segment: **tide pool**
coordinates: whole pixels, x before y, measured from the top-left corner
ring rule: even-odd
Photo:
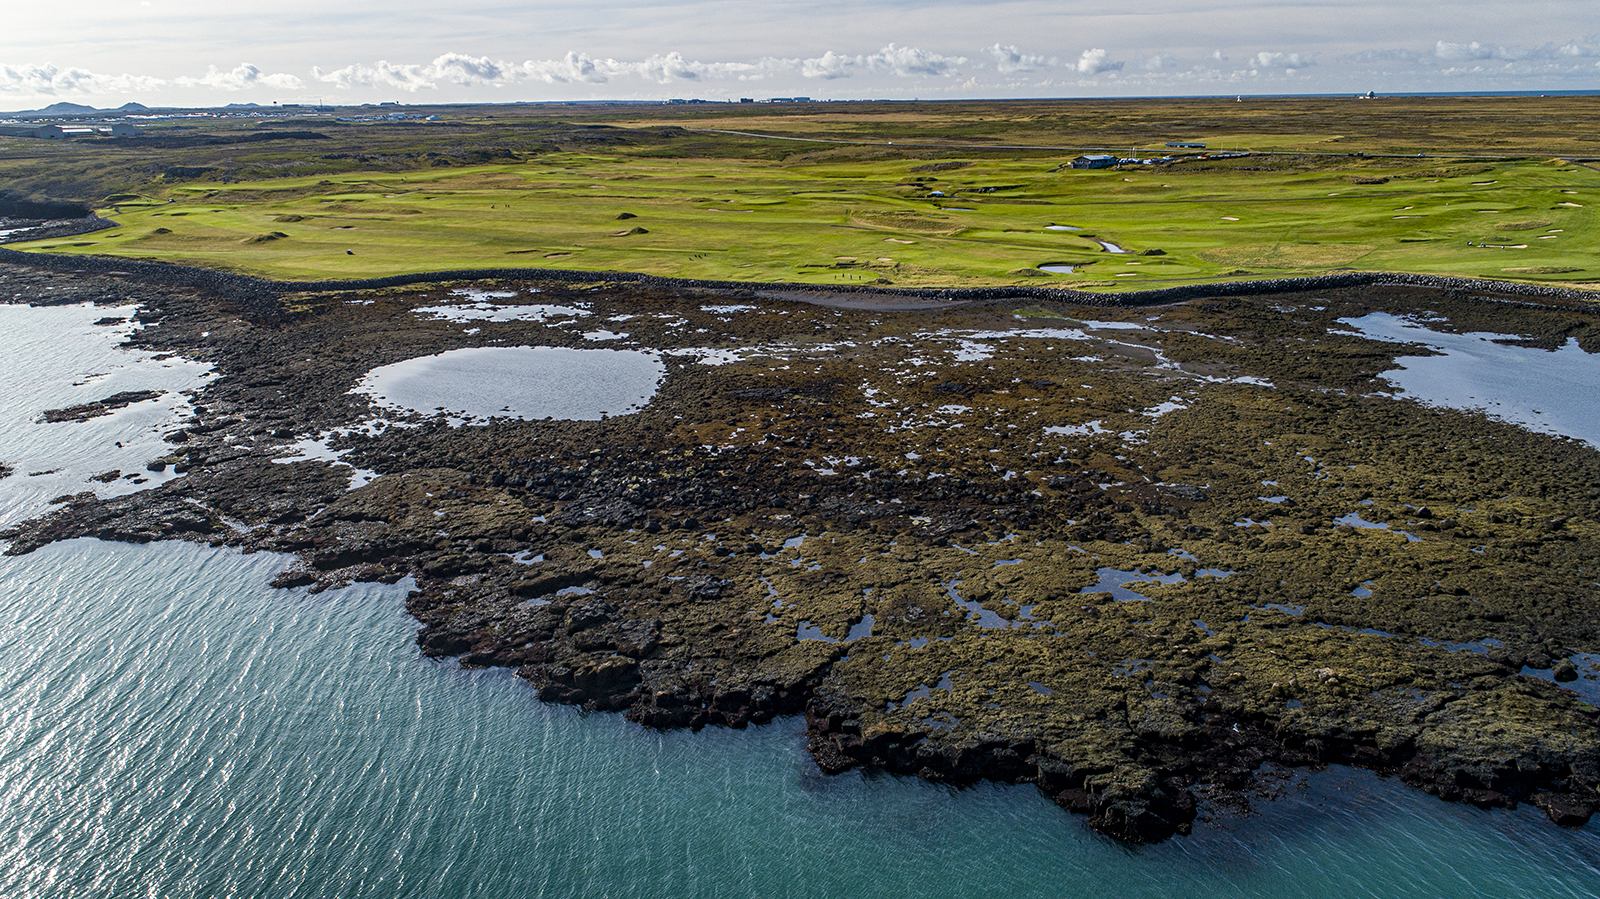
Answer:
[[[666,371],[659,355],[634,350],[576,349],[557,347],[487,347],[454,350],[383,366],[367,373],[355,390],[370,395],[382,408],[429,413],[440,412],[477,422],[495,416],[534,419],[594,420],[635,411],[649,402]]]
[[[1600,355],[1586,353],[1573,339],[1554,351],[1497,342],[1514,336],[1489,333],[1454,334],[1432,330],[1416,322],[1386,313],[1372,313],[1359,318],[1339,320],[1367,338],[1389,342],[1423,344],[1439,354],[1426,356],[1403,356],[1396,359],[1400,367],[1381,375],[1406,397],[1449,408],[1479,410],[1536,431],[1573,437],[1600,448]]]

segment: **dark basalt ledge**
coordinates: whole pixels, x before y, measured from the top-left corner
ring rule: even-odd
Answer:
[[[1600,712],[1522,668],[1556,671],[1574,653],[1600,651],[1600,606],[1590,569],[1600,549],[1600,452],[1483,418],[1385,398],[1375,377],[1409,349],[1334,332],[1336,319],[1378,310],[1426,315],[1458,330],[1515,332],[1534,345],[1600,347],[1600,321],[1570,297],[1360,276],[1295,281],[1290,292],[1256,294],[1262,283],[1110,298],[1032,289],[913,293],[958,301],[927,311],[831,309],[761,292],[840,293],[806,285],[738,285],[766,311],[721,315],[704,310],[707,284],[585,273],[515,271],[500,281],[536,281],[540,303],[588,305],[593,324],[626,312],[631,347],[827,345],[784,369],[760,361],[708,367],[668,354],[668,376],[645,410],[600,421],[509,421],[459,428],[426,418],[337,441],[349,461],[382,476],[349,491],[349,467],[276,461],[295,440],[375,416],[350,388],[370,368],[458,347],[526,344],[594,348],[575,328],[537,322],[453,324],[414,314],[472,273],[292,286],[181,267],[0,252],[0,297],[51,288],[49,302],[130,299],[143,304],[130,345],[209,362],[218,373],[155,465],[183,475],[145,492],[104,500],[86,492],[57,499],[55,511],[0,534],[12,555],[81,535],[138,543],[173,538],[297,556],[275,584],[317,593],[358,581],[417,582],[407,601],[424,655],[514,669],[548,700],[613,711],[652,728],[739,727],[803,713],[812,757],[828,773],[859,766],[961,785],[983,779],[1031,784],[1117,839],[1150,842],[1188,831],[1209,800],[1248,795],[1263,765],[1355,764],[1390,774],[1444,799],[1498,807],[1533,801],[1561,825],[1583,824],[1600,804]],[[1098,344],[1098,363],[1015,345],[917,377],[911,360],[941,351],[929,331],[1011,328],[1017,299],[1063,317],[1119,305],[1161,306],[1163,331]],[[1154,602],[1121,602],[1093,590],[1099,567],[1185,573],[1186,585],[1140,587]],[[1040,439],[1043,425],[1093,419],[1142,435]],[[974,410],[962,426],[887,427],[896,417],[954,405]],[[1355,510],[1424,539],[1337,527],[1332,520]],[[1212,381],[1176,377],[1135,339]],[[1178,393],[1188,407],[1151,420],[1139,416]],[[67,420],[137,396],[128,394],[60,413]],[[1009,623],[984,626],[953,595]],[[1237,374],[1272,380],[1271,391],[1227,381]],[[1494,639],[1485,652],[1452,651],[1448,644]],[[804,464],[852,457],[826,477]],[[1262,479],[1294,502],[1264,503]],[[1270,517],[1273,529],[1234,526]]]
[[[42,421],[49,422],[75,421],[80,422],[110,414],[114,411],[136,403],[157,399],[164,395],[165,391],[155,390],[137,390],[120,392],[94,402],[57,409],[46,410],[42,416]]]
[[[2,243],[18,243],[28,241],[70,237],[120,227],[117,222],[92,214],[74,218],[40,218],[6,221],[0,221],[8,229],[16,232],[4,237]],[[17,230],[23,226],[26,230]]]

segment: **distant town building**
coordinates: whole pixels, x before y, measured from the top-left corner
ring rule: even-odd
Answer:
[[[1075,169],[1097,169],[1114,167],[1118,162],[1118,158],[1112,155],[1100,154],[1090,154],[1077,157],[1071,161],[1070,166]]]
[[[44,139],[61,139],[67,136],[66,132],[59,126],[45,124],[47,125],[0,125],[0,136],[26,137]]]
[[[51,124],[8,124],[0,125],[0,136],[25,137],[43,139],[59,139],[89,137],[127,137],[136,136],[139,132],[135,126],[127,123],[113,123],[106,125],[65,127]]]

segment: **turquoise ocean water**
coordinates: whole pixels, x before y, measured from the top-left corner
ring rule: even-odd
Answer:
[[[1600,894],[1600,827],[1559,831],[1534,810],[1489,812],[1449,805],[1361,772],[1334,768],[1251,817],[1153,847],[1126,847],[1104,839],[1027,787],[987,786],[958,790],[887,776],[822,776],[809,764],[795,719],[746,730],[663,734],[640,729],[615,716],[548,706],[506,672],[464,670],[420,657],[400,587],[364,586],[316,595],[264,586],[288,560],[175,543],[129,546],[80,539],[0,562],[0,896],[11,897],[823,897],[1586,897]]]

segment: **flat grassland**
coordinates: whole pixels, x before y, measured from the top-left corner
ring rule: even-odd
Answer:
[[[241,125],[227,120],[146,138],[27,154],[14,139],[0,153],[0,172],[63,183],[100,153],[111,163],[90,200],[122,227],[76,238],[36,241],[16,248],[156,259],[283,278],[363,277],[446,269],[542,267],[747,281],[940,286],[1031,284],[1110,290],[1353,270],[1410,272],[1588,286],[1600,281],[1600,171],[1585,162],[1593,148],[1575,126],[1600,112],[1596,98],[1165,101],[646,107],[448,108],[437,123],[340,123],[316,118]],[[1073,171],[1067,161],[1095,149],[1136,157],[1188,154],[1173,164]],[[1204,141],[1208,149],[1167,151],[1166,140]],[[1238,158],[1198,158],[1219,152],[1250,152]]]

